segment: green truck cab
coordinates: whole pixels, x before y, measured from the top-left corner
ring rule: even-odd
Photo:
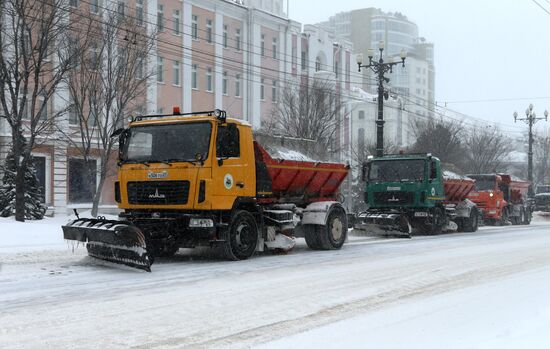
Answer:
[[[474,203],[464,198],[473,187],[475,181],[464,178],[449,181],[445,180],[440,160],[430,154],[399,154],[370,158],[362,167],[362,177],[365,182],[364,200],[367,206],[367,210],[357,215],[355,229],[364,230],[381,235],[404,236],[409,237],[413,231],[429,234],[436,234],[444,230],[459,230],[466,231],[477,230],[477,209]],[[460,193],[460,195],[451,195],[455,193]]]

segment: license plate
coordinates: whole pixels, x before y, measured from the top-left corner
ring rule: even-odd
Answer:
[[[414,215],[416,217],[428,217],[428,213],[426,212],[415,212]]]

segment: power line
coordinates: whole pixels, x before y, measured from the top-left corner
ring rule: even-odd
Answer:
[[[147,37],[168,46],[165,48],[158,45],[157,51],[180,57],[194,58],[195,61],[212,64],[212,57],[219,57],[213,54],[193,48],[188,48],[182,45],[164,41],[152,36],[121,28],[122,30],[126,30],[127,32]],[[226,66],[233,68],[237,71],[243,71],[243,62],[235,60],[230,60],[224,57],[222,57]],[[249,64],[249,66],[255,67],[273,72],[280,75],[292,75],[292,73],[275,69],[258,66]],[[458,120],[442,113],[438,113],[433,109],[428,108],[427,106],[412,102],[409,98],[412,103],[427,110],[431,113],[435,113],[442,117]],[[335,96],[344,97],[350,100],[354,100],[366,102],[363,98],[358,98],[345,95],[341,93],[331,91],[330,93]],[[307,85],[305,84],[295,83],[291,81],[300,77],[296,76],[292,76],[292,80],[285,79],[285,83],[288,85],[301,87]],[[256,74],[252,72],[248,72],[250,76],[255,76],[273,78],[279,79],[279,75],[275,76],[264,74]],[[207,58],[196,57],[184,52],[189,51],[195,52],[200,55],[206,55]],[[90,19],[90,17],[86,16],[82,13],[76,13],[70,10],[66,10],[70,13],[86,18]],[[455,113],[461,114],[463,117],[475,119],[474,117],[448,109],[449,110]],[[252,78],[247,78],[239,77],[242,81],[257,82]],[[91,19],[102,24],[112,26],[112,24],[95,19]],[[182,52],[175,52],[169,47],[176,47],[182,50]],[[227,60],[232,61],[239,65],[236,66],[226,63]],[[416,97],[416,99],[427,101],[431,105],[432,103],[424,98]],[[193,67],[193,64],[188,64],[181,62],[184,65]],[[114,12],[116,11],[105,8],[107,12]],[[208,69],[196,66],[197,68],[206,71]],[[478,119],[485,123],[491,123],[486,120]],[[151,22],[145,22],[152,25],[156,27],[156,24],[152,24]],[[237,74],[231,77],[237,78]],[[90,4],[84,0],[80,1]],[[369,86],[376,86],[375,83]],[[418,117],[421,114],[416,113]],[[436,104],[435,107],[439,107]],[[476,126],[473,123],[472,126]]]
[[[550,12],[543,6],[535,0],[531,0],[537,5],[544,11],[549,15],[550,15]],[[549,1],[544,0],[547,2]]]

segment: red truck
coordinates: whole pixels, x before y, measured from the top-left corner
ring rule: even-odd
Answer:
[[[511,224],[515,225],[526,224],[530,224],[532,216],[532,206],[527,198],[530,182],[522,180],[509,174],[498,173],[496,174],[468,174],[467,176],[476,180],[475,190],[469,193],[468,197],[471,201],[475,202],[482,212],[484,223],[490,225],[500,225]]]

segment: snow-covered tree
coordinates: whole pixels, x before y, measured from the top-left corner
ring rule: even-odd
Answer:
[[[24,210],[25,219],[42,219],[46,211],[46,207],[42,201],[42,190],[37,177],[32,156],[30,156],[28,164],[25,169],[24,177],[25,197],[24,203],[25,211]],[[13,150],[12,150],[7,157],[3,166],[3,174],[2,184],[0,187],[0,216],[7,217],[15,215],[16,207],[16,179],[17,167]],[[22,143],[26,142],[22,139]]]

